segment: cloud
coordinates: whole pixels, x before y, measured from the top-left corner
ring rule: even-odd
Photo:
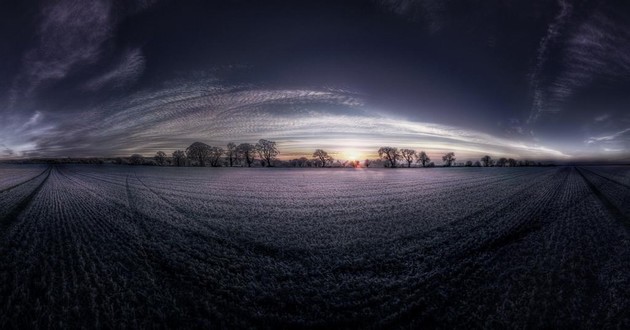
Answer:
[[[599,122],[597,123],[603,122],[610,118],[610,115],[608,114],[603,114],[605,115],[601,115],[594,118],[595,122]]]
[[[88,90],[95,91],[107,86],[117,88],[123,87],[131,83],[135,82],[145,69],[145,59],[140,48],[134,48],[124,52],[118,62],[113,65],[109,70],[89,80],[85,83],[84,88]]]
[[[64,79],[72,70],[78,66],[96,62],[100,54],[102,44],[110,37],[112,30],[112,7],[110,1],[88,1],[65,0],[52,3],[41,9],[41,20],[37,34],[37,45],[26,53],[23,58],[23,69],[14,85],[14,89],[24,88],[23,94],[29,95],[44,82]]]
[[[552,40],[558,39],[557,28],[551,28],[557,25],[565,24],[570,14],[571,5],[563,5],[561,12],[552,24],[548,33],[549,38],[544,38],[541,44],[538,61],[532,79],[532,84],[534,91],[534,104],[529,121],[534,122],[542,113],[552,113],[560,111],[565,103],[579,90],[588,86],[598,79],[603,79],[612,83],[626,81],[630,76],[630,25],[622,20],[603,10],[596,11],[570,31],[565,33],[566,37],[562,44],[562,60],[563,66],[559,73],[549,79],[549,83],[543,84],[540,77],[547,58],[546,54],[547,44]]]
[[[626,128],[626,129],[610,134],[600,136],[596,137],[591,137],[585,141],[587,142],[585,143],[590,144],[600,142],[630,142],[630,128]]]
[[[80,0],[60,0],[45,3],[40,10],[34,45],[22,55],[22,67],[19,74],[15,77],[9,95],[9,104],[12,108],[22,99],[31,96],[42,87],[68,78],[83,69],[107,60],[103,54],[112,47],[111,41],[119,23],[123,17],[145,10],[158,1],[146,0],[128,1],[117,3],[107,0],[84,1]],[[107,85],[119,86],[134,80],[144,67],[144,58],[137,47],[124,53],[119,61],[110,66],[111,70],[87,82],[85,89],[97,89]]]
[[[436,33],[443,29],[446,24],[446,8],[449,2],[448,0],[376,0],[382,7],[399,15],[405,16],[413,20],[422,20],[430,33]]]
[[[0,157],[12,157],[16,154],[15,153],[12,149],[8,147],[4,144],[0,144]]]
[[[335,153],[351,148],[366,154],[372,154],[382,145],[418,148],[431,152],[455,151],[461,156],[476,156],[482,153],[500,154],[513,157],[544,158],[567,158],[566,154],[543,146],[499,138],[488,134],[451,126],[402,120],[390,118],[370,109],[361,96],[344,90],[324,89],[271,89],[252,86],[231,86],[212,79],[197,81],[175,81],[165,84],[162,88],[141,91],[62,120],[52,128],[38,133],[29,141],[35,144],[32,150],[23,150],[30,156],[111,156],[135,153],[152,154],[159,150],[170,152],[176,149],[182,149],[195,141],[201,141],[214,145],[224,145],[230,142],[254,142],[263,137],[277,141],[284,155],[309,154],[313,149],[323,147]]]
[[[538,48],[535,66],[530,76],[530,85],[533,91],[533,102],[532,111],[527,122],[533,122],[537,120],[541,112],[546,111],[545,96],[545,92],[542,87],[542,73],[549,56],[549,49],[550,45],[556,42],[560,38],[562,30],[569,20],[571,16],[573,8],[571,4],[565,0],[559,0],[558,4],[560,8],[558,13],[548,27],[546,33],[540,41]]]

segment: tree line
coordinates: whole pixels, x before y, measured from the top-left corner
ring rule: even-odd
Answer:
[[[164,151],[158,151],[152,159],[148,159],[139,154],[134,154],[128,159],[128,163],[135,165],[149,164],[163,166],[167,165],[174,166],[197,166],[204,167],[209,166],[213,167],[230,166],[245,166],[249,167],[256,166],[256,162],[264,167],[269,167],[273,166],[279,153],[276,142],[263,139],[260,139],[256,144],[248,143],[242,143],[238,145],[234,143],[228,143],[226,148],[215,146],[211,146],[201,142],[194,142],[189,147],[184,150],[177,150],[172,153],[170,157]],[[124,159],[118,159],[123,163]]]
[[[220,167],[224,166],[231,167],[235,166],[244,167],[260,166],[265,167],[277,166],[282,167],[385,167],[389,168],[404,167],[435,167],[436,165],[425,151],[418,151],[406,148],[399,149],[395,147],[386,146],[378,149],[378,159],[352,160],[336,160],[329,153],[322,149],[316,149],[313,153],[311,158],[304,157],[288,160],[280,160],[276,158],[280,153],[275,141],[260,139],[256,144],[248,143],[228,143],[225,148],[210,145],[200,142],[194,142],[184,150],[176,150],[170,156],[159,150],[153,158],[146,158],[139,154],[135,154],[127,159],[117,158],[117,163],[139,165]],[[503,157],[495,160],[487,154],[474,162],[470,160],[464,162],[456,163],[455,152],[447,152],[442,157],[442,167],[462,166],[467,167],[505,167],[528,166],[543,166],[540,162],[536,162]]]

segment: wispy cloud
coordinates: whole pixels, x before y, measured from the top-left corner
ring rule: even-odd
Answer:
[[[107,1],[81,1],[65,0],[52,3],[41,9],[41,22],[38,29],[36,46],[26,53],[23,58],[23,70],[14,83],[14,95],[21,93],[28,95],[45,82],[63,79],[77,66],[96,62],[100,54],[102,45],[110,36],[112,25],[111,3]]]
[[[630,142],[630,128],[626,128],[626,129],[613,133],[590,138],[586,140],[586,143],[589,144],[600,142]]]
[[[548,79],[547,83],[542,83],[541,76],[548,56],[546,51],[550,42],[559,39],[557,30],[566,23],[570,16],[572,6],[561,0],[561,12],[550,26],[547,36],[542,40],[537,63],[532,76],[532,85],[534,93],[533,106],[529,121],[534,123],[542,113],[553,113],[562,110],[563,106],[577,91],[590,85],[597,79],[602,79],[613,82],[627,81],[630,76],[630,25],[626,22],[610,13],[600,10],[594,12],[583,21],[565,33],[561,43],[562,49],[562,60],[563,66],[559,73]]]
[[[107,71],[89,80],[85,83],[84,88],[90,90],[95,91],[107,86],[116,88],[123,87],[131,83],[135,82],[145,69],[145,59],[140,48],[135,48],[125,51],[118,61]]]
[[[609,119],[610,117],[610,115],[608,114],[605,114],[595,117],[594,121],[600,123],[605,121]]]
[[[540,41],[537,53],[536,62],[530,76],[530,83],[533,93],[533,104],[531,113],[528,122],[533,122],[537,120],[541,113],[547,110],[545,102],[545,92],[542,85],[542,73],[549,56],[549,49],[550,45],[556,42],[560,37],[562,30],[571,17],[573,7],[567,0],[558,0],[559,11],[552,22],[548,26],[546,33]]]
[[[64,120],[52,129],[42,132],[29,141],[36,143],[33,149],[23,151],[29,155],[49,156],[80,155],[84,156],[123,155],[134,153],[152,154],[158,150],[170,151],[184,148],[195,140],[223,146],[229,142],[254,142],[263,137],[278,141],[284,155],[307,154],[315,148],[324,147],[336,152],[351,148],[372,155],[381,145],[421,148],[430,152],[455,151],[464,155],[477,155],[481,153],[499,154],[516,157],[543,158],[565,158],[566,154],[543,146],[499,138],[488,134],[452,126],[392,119],[370,110],[359,95],[341,90],[327,89],[269,89],[250,86],[226,86],[216,80],[178,81],[166,84],[164,88],[138,92]]]
[[[112,46],[111,42],[118,24],[125,15],[138,12],[146,9],[156,2],[151,0],[126,1],[118,4],[109,0],[82,1],[78,0],[61,0],[45,3],[40,10],[34,45],[23,54],[21,71],[14,79],[9,95],[9,105],[13,108],[22,98],[30,97],[43,86],[61,81],[84,69],[96,64],[107,67],[107,57],[102,55]],[[135,80],[144,68],[144,58],[139,48],[133,48],[124,53],[117,63],[109,65],[110,70],[87,82],[85,87],[89,89],[97,89],[107,85],[117,86]]]
[[[399,15],[405,16],[412,20],[420,20],[424,22],[430,33],[436,33],[443,29],[446,23],[446,17],[445,13],[449,0],[375,0],[384,8],[393,12]]]

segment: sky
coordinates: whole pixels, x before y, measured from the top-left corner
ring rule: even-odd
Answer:
[[[309,156],[318,147],[338,157],[374,157],[380,145],[428,151],[434,158],[445,152],[454,151],[459,160],[480,158],[483,154],[537,160],[573,161],[588,160],[612,162],[630,161],[630,3],[626,1],[513,1],[505,0],[465,1],[443,0],[284,1],[240,0],[203,1],[129,0],[97,0],[0,1],[0,158],[47,157],[115,157],[138,153],[149,156],[160,150],[170,153],[199,141],[215,146],[269,139],[277,142],[283,158]]]

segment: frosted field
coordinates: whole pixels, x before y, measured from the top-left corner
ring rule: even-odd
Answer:
[[[271,328],[303,326],[325,328],[493,327],[528,328],[630,328],[630,167],[371,169],[164,168],[113,166],[30,166],[0,165],[0,328],[23,327],[186,327]]]

